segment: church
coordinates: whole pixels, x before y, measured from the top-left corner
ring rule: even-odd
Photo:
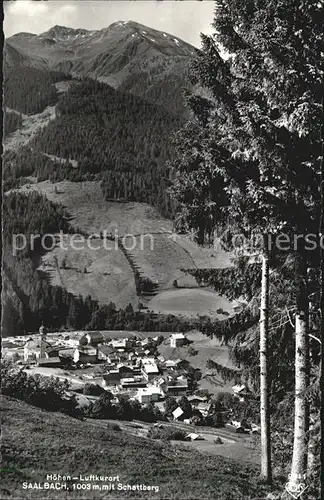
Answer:
[[[53,364],[53,362],[60,362],[58,355],[58,348],[54,347],[47,341],[45,328],[42,324],[39,330],[40,338],[36,339],[30,338],[26,343],[24,347],[24,360],[26,363],[31,362],[36,362],[40,364],[44,365],[44,361],[51,359],[50,364]]]

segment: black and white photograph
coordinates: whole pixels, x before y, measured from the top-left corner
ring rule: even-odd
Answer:
[[[20,500],[324,500],[324,350],[324,0],[8,0],[3,2],[3,77],[1,321],[1,460],[0,499]]]

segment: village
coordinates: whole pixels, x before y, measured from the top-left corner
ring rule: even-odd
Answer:
[[[162,415],[166,413],[165,401],[171,396],[177,402],[185,395],[192,409],[190,418],[186,418],[184,410],[179,406],[172,411],[171,421],[191,425],[198,425],[216,412],[212,398],[199,388],[199,381],[195,380],[195,371],[189,369],[186,359],[166,359],[159,351],[159,346],[165,345],[174,350],[184,346],[190,345],[191,341],[182,333],[165,333],[151,337],[140,332],[110,331],[68,332],[47,333],[42,324],[38,333],[29,336],[7,337],[3,342],[3,354],[28,373],[56,377],[69,382],[71,392],[77,395],[80,406],[85,407],[97,400],[96,388],[110,392],[116,404],[122,398],[138,401],[142,405],[154,404],[158,408]],[[234,419],[230,409],[224,412],[222,423],[233,433],[258,433],[258,425],[245,426],[239,421]],[[245,384],[237,384],[232,387],[232,394],[241,402],[248,393]]]

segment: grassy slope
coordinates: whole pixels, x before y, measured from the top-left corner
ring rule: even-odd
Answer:
[[[142,203],[118,203],[105,200],[99,182],[88,182],[77,183],[66,181],[53,184],[49,180],[35,184],[21,186],[19,191],[26,194],[33,190],[45,195],[50,201],[64,205],[71,217],[70,224],[75,228],[92,235],[106,230],[121,237],[128,234],[137,235],[135,248],[127,251],[142,274],[159,282],[159,291],[170,290],[162,295],[158,294],[150,303],[146,302],[150,310],[167,314],[182,314],[188,317],[211,314],[215,318],[217,309],[222,308],[232,313],[231,305],[228,300],[205,290],[199,289],[193,277],[182,272],[181,268],[210,267],[222,267],[230,265],[229,258],[220,248],[216,250],[198,247],[198,245],[183,236],[171,234],[172,222],[160,216],[154,208]],[[108,298],[116,303],[117,307],[125,307],[128,303],[137,304],[137,298],[131,268],[121,252],[110,251],[105,258],[102,252],[85,250],[76,252],[71,249],[65,252],[58,249],[49,253],[43,258],[43,262],[52,261],[56,253],[60,262],[65,254],[70,267],[80,267],[81,272],[85,267],[92,266],[88,274],[77,273],[74,269],[60,270],[64,283],[60,283],[60,276],[51,270],[52,284],[61,284],[72,293],[91,296],[103,302]],[[171,284],[177,279],[179,287],[189,287],[190,291],[175,290]],[[111,266],[115,261],[115,267],[123,270],[123,275],[111,271]],[[126,248],[132,248],[133,240],[125,238]],[[102,275],[106,271],[111,272],[110,276]]]
[[[264,494],[264,487],[257,483],[257,469],[252,466],[214,456],[204,455],[181,448],[176,449],[170,445],[142,439],[117,431],[97,428],[87,422],[82,422],[64,415],[45,412],[16,400],[4,397],[1,406],[3,435],[2,439],[3,471],[1,498],[65,499],[84,498],[115,498],[200,499],[232,500],[241,498],[245,495],[262,498]],[[143,484],[159,485],[160,489],[159,493],[144,492],[116,493],[79,491],[75,492],[40,490],[22,490],[22,481],[43,482],[49,473],[60,474],[100,473],[104,475],[119,475],[121,482],[132,484]]]

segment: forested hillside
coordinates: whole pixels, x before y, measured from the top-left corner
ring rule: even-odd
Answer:
[[[22,123],[22,117],[20,113],[18,113],[10,111],[4,111],[4,136],[6,136],[11,133],[20,128]]]
[[[19,64],[11,67],[6,66],[4,74],[3,90],[4,94],[4,106],[25,114],[35,114],[43,111],[45,107],[56,104],[58,98],[58,94],[54,84],[65,79],[71,79],[66,74],[58,72],[47,71],[23,66]]]
[[[36,177],[38,181],[49,180],[56,182],[66,179],[74,180],[79,179],[77,171],[68,160],[63,159],[62,161],[51,158],[40,151],[37,151],[29,146],[25,146],[16,151],[13,150],[5,151],[4,156],[3,179],[3,184],[5,192],[22,184],[29,182],[26,178],[30,176]]]
[[[170,204],[165,192],[169,182],[169,171],[166,163],[172,153],[169,135],[181,125],[181,120],[168,113],[164,109],[149,103],[140,98],[131,95],[119,93],[107,85],[93,81],[87,80],[76,84],[65,94],[60,99],[56,109],[57,118],[30,143],[35,151],[40,151],[66,159],[78,160],[78,169],[73,171],[64,171],[64,177],[76,181],[103,178],[103,188],[107,198],[149,202],[158,207],[164,213],[171,213]]]

